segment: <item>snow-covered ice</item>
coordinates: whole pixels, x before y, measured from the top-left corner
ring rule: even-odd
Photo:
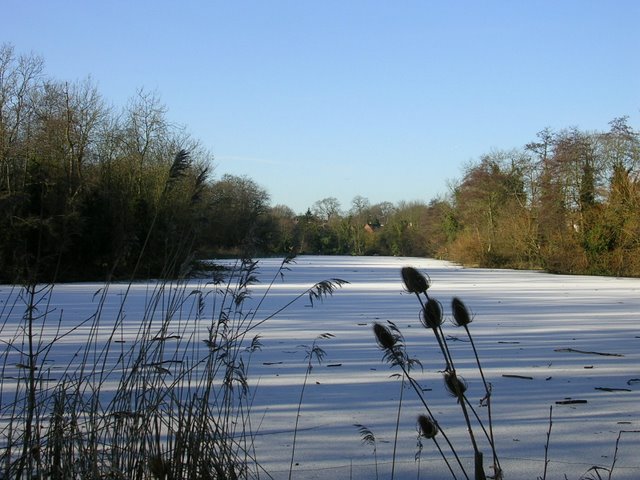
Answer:
[[[445,392],[442,380],[443,361],[431,332],[421,326],[416,296],[403,291],[399,268],[412,265],[431,277],[430,295],[441,302],[448,317],[452,296],[460,297],[475,316],[470,326],[488,380],[492,385],[493,422],[498,454],[507,479],[532,479],[542,476],[550,407],[553,412],[547,479],[577,479],[595,465],[611,468],[619,431],[630,431],[622,435],[612,479],[640,479],[640,279],[555,275],[540,272],[464,268],[448,262],[420,258],[303,256],[296,259],[282,279],[278,279],[261,307],[257,318],[264,317],[318,281],[337,277],[350,282],[330,297],[312,305],[305,296],[255,330],[262,336],[262,349],[253,355],[248,377],[254,395],[252,420],[257,460],[275,478],[288,478],[294,422],[306,366],[305,351],[321,333],[331,333],[334,337],[317,341],[326,354],[322,364],[313,366],[300,413],[293,478],[323,478],[365,479],[376,478],[376,462],[379,478],[389,478],[401,383],[383,359],[372,332],[373,322],[393,321],[403,332],[409,355],[420,360],[424,370],[414,369],[415,376],[425,390],[426,401],[464,457],[462,461],[472,464],[465,428],[456,401]],[[451,478],[431,442],[425,441],[419,464],[416,460],[416,416],[424,411],[412,390],[404,389],[395,470],[396,478]],[[66,328],[87,318],[95,311],[98,283],[55,285],[50,307]],[[468,394],[477,403],[484,393],[464,331],[448,323],[444,326],[459,371],[469,384]],[[126,323],[121,338],[138,334],[135,318],[142,318],[149,296],[150,283],[133,283],[125,301]],[[51,352],[52,371],[66,364],[87,333],[82,327],[60,341],[65,347]],[[127,285],[111,284],[102,315],[104,332],[111,332],[107,319],[115,318]],[[264,281],[252,287],[252,301],[257,301],[281,263],[281,259],[264,259],[259,262],[259,277]],[[22,312],[8,313],[17,291],[9,286],[0,286],[0,308],[4,320],[19,322]],[[377,463],[371,446],[362,444],[356,423],[373,431],[377,440]],[[484,445],[485,463],[488,467],[492,455]],[[202,281],[195,281],[186,289],[202,288]],[[587,403],[556,403],[577,399]]]

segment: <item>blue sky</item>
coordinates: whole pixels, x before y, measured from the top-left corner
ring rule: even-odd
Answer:
[[[366,197],[372,202],[428,201],[447,192],[448,181],[460,178],[463,165],[492,150],[522,147],[546,127],[605,131],[613,118],[627,115],[633,128],[640,128],[640,2],[635,0],[423,1],[162,1],[123,1],[3,0],[0,41],[12,43],[19,53],[34,53],[44,57],[46,73],[59,80],[81,80],[90,75],[107,101],[121,107],[140,88],[157,92],[167,107],[169,120],[183,125],[215,155],[215,174],[248,175],[270,193],[273,205],[283,203],[301,214],[317,200],[335,196],[347,210],[356,194]]]

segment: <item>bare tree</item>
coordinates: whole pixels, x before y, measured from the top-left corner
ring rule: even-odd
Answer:
[[[10,195],[22,189],[26,181],[26,171],[28,167],[28,157],[23,150],[28,142],[31,131],[30,126],[35,114],[33,97],[41,87],[41,81],[44,64],[42,58],[32,55],[28,56],[24,55],[16,56],[13,45],[3,43],[0,48],[0,188]]]
[[[329,222],[340,215],[340,211],[341,205],[337,198],[333,197],[328,197],[321,200],[316,201],[312,206],[312,210],[313,214],[324,221]]]

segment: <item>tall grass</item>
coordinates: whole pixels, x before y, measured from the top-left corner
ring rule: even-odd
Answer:
[[[183,279],[152,282],[148,287],[132,283],[126,285],[106,284],[94,294],[95,310],[91,316],[71,325],[64,311],[54,310],[55,285],[12,287],[5,303],[0,306],[1,361],[0,368],[0,477],[22,479],[116,478],[129,479],[196,479],[271,478],[262,468],[253,447],[252,396],[249,379],[253,354],[262,347],[256,328],[307,294],[312,301],[332,294],[343,282],[337,279],[319,282],[271,312],[262,313],[263,302],[277,278],[287,270],[292,258],[285,258],[261,297],[249,302],[259,263],[247,259],[196,283]],[[131,289],[147,288],[142,314],[128,311]],[[111,304],[115,289],[123,291],[118,305]],[[60,366],[52,360],[63,358],[66,352],[69,363]]]

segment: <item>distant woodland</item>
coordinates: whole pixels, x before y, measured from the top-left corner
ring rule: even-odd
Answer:
[[[10,44],[0,46],[0,283],[173,277],[191,273],[206,258],[231,255],[323,254],[431,256],[475,266],[539,269],[562,273],[640,276],[640,137],[624,117],[612,119],[606,132],[585,132],[572,127],[560,131],[542,130],[520,149],[490,151],[464,167],[460,179],[450,184],[447,196],[423,201],[371,204],[366,197],[355,196],[351,205],[343,206],[333,197],[317,200],[302,216],[283,205],[271,206],[268,192],[250,178],[213,174],[213,156],[194,138],[167,118],[166,109],[155,94],[137,90],[127,105],[117,110],[108,104],[91,81],[63,82],[45,76],[43,59],[33,55],[18,55]]]

